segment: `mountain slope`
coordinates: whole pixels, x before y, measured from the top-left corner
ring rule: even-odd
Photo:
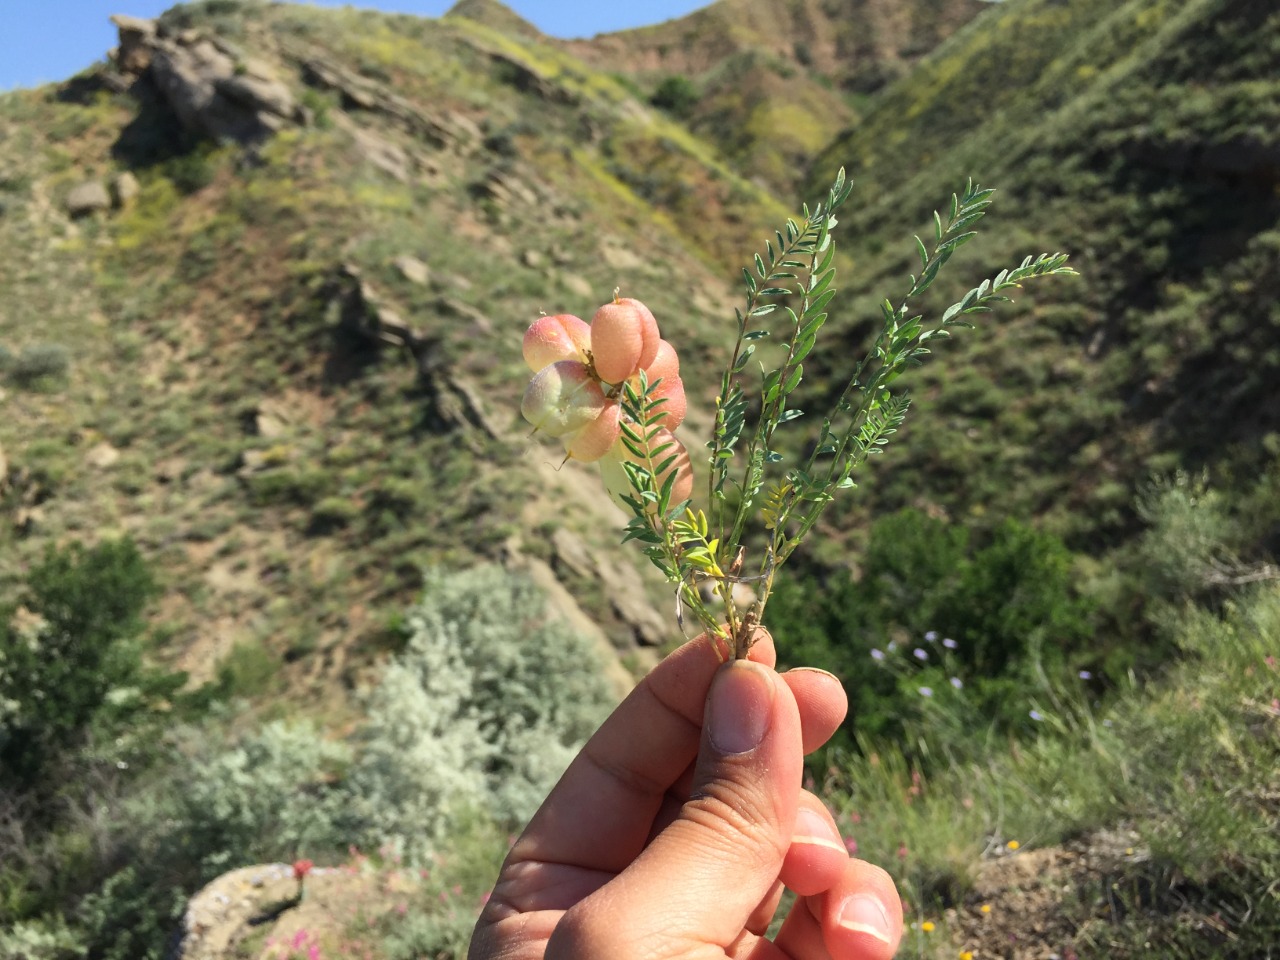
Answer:
[[[929,0],[901,3],[884,0],[788,0],[779,4],[754,0],[719,0],[685,17],[657,25],[566,43],[569,49],[590,64],[641,76],[677,73],[697,77],[740,52],[755,51],[780,59],[797,68],[807,69],[848,91],[871,92],[905,71],[960,26],[988,7],[979,0]]]
[[[979,0],[906,3],[882,0],[788,0],[782,4],[755,0],[720,0],[687,16],[658,25],[563,43],[567,50],[598,69],[616,72],[633,79],[659,103],[676,88],[678,113],[694,132],[714,145],[742,172],[799,204],[798,190],[812,156],[826,146],[833,128],[853,125],[871,95],[905,72],[953,32],[989,6]]]
[[[548,46],[529,47],[462,17],[433,21],[296,7],[175,7],[152,40],[126,41],[120,69],[87,74],[59,89],[13,93],[0,100],[5,214],[0,223],[0,283],[7,292],[0,338],[10,356],[46,349],[69,361],[69,371],[27,389],[8,385],[0,442],[9,463],[0,569],[7,585],[52,541],[130,533],[166,571],[164,658],[204,682],[236,655],[281,659],[302,686],[353,679],[385,639],[387,619],[418,591],[421,567],[532,553],[581,586],[620,649],[664,640],[670,627],[635,590],[618,588],[633,557],[613,558],[617,514],[584,470],[527,436],[515,410],[527,376],[518,347],[525,325],[542,310],[590,313],[619,286],[649,302],[691,363],[716,345],[729,293],[721,278],[746,255],[740,224],[778,219],[775,201],[725,168],[702,144],[612,81]],[[270,133],[246,151],[185,133],[153,78],[164,63],[211,70],[226,61],[244,81],[193,123]],[[81,183],[115,184],[127,172],[137,194],[108,209],[69,215],[68,200]],[[250,122],[234,111],[250,90],[275,99]]]
[[[969,175],[1001,189],[983,238],[955,258],[954,273],[988,274],[995,265],[1047,247],[1071,250],[1082,280],[1037,289],[1016,307],[948,345],[945,368],[923,369],[916,396],[920,420],[877,482],[876,504],[923,503],[960,517],[1025,512],[1045,515],[1077,545],[1095,552],[1133,529],[1132,490],[1147,475],[1208,468],[1223,482],[1245,484],[1274,467],[1280,439],[1280,314],[1275,306],[1280,274],[1274,252],[1280,236],[1280,127],[1280,19],[1270,3],[1206,0],[1176,5],[1139,0],[1122,4],[1030,0],[1003,5],[950,39],[916,73],[884,94],[862,124],[836,141],[820,158],[808,188],[813,194],[840,163],[849,166],[864,206],[858,240],[860,311],[843,314],[851,336],[864,331],[874,297],[900,286],[913,261],[907,244],[883,248],[882,227],[907,219],[918,223]]]
[[[908,235],[970,175],[1001,188],[980,240],[958,252],[924,306],[933,313],[985,275],[1040,249],[1068,249],[1082,277],[1035,287],[904,378],[917,408],[886,457],[834,511],[792,581],[834,596],[858,568],[870,518],[910,505],[979,547],[1010,516],[1069,538],[1057,569],[1104,611],[1086,624],[1090,658],[1137,653],[1158,619],[1191,622],[1187,671],[1203,673],[1217,618],[1146,608],[1133,497],[1152,474],[1207,470],[1246,548],[1280,542],[1280,19],[1263,0],[1016,0],[990,7],[956,4],[718,4],[681,24],[570,46],[541,38],[493,1],[467,0],[442,20],[221,0],[177,7],[155,23],[123,19],[116,60],[55,87],[0,95],[0,599],[7,642],[40,640],[32,611],[9,606],[49,549],[130,535],[162,584],[146,638],[149,659],[190,673],[187,693],[162,702],[136,730],[68,745],[37,792],[0,812],[0,945],[11,920],[71,924],[105,957],[123,928],[161,957],[177,889],[239,857],[287,855],[274,806],[287,796],[303,809],[344,781],[379,667],[408,642],[403,611],[422,592],[422,567],[462,569],[487,560],[530,573],[577,628],[610,651],[618,688],[679,637],[669,590],[619,538],[622,522],[591,469],[567,463],[520,420],[522,331],[540,311],[589,314],[618,288],[649,303],[681,355],[691,449],[706,432],[743,264],[795,204],[777,198],[798,182],[812,201],[842,163],[859,185],[841,223],[840,298],[805,372],[803,409],[780,452],[793,455],[877,318],[879,297],[900,295],[917,260]],[[1195,743],[1166,723],[1133,787],[1125,751],[1108,751],[1131,792],[1114,796],[1094,754],[1107,681],[1070,672],[1080,727],[1034,728],[1012,753],[980,716],[933,724],[944,698],[906,684],[933,733],[959,738],[953,798],[906,761],[899,743],[865,755],[867,793],[848,798],[865,851],[910,877],[916,910],[962,895],[976,851],[1008,850],[1005,795],[1019,798],[1027,845],[1134,813],[1185,841],[1101,858],[1133,885],[1131,919],[1092,915],[1090,877],[1075,878],[1087,930],[1145,940],[1148,922],[1189,941],[1183,897],[1194,899],[1194,923],[1250,922],[1253,901],[1217,916],[1221,890],[1272,896],[1273,851],[1239,859],[1214,798],[1250,809],[1250,837],[1274,838],[1273,603],[1271,598],[1212,668],[1215,711],[1174,671],[1165,710],[1203,733]],[[459,943],[506,839],[507,825],[485,824],[413,889],[426,924],[446,920]],[[186,797],[192,770],[233,791],[237,772],[311,750],[317,762],[261,789],[269,815],[156,806],[157,791]],[[897,9],[909,18],[873,30],[871,45],[910,72],[851,103],[841,85],[870,90],[862,60],[841,80],[841,10],[860,29]],[[669,79],[695,85],[687,123],[650,100]],[[1193,520],[1164,534],[1171,552],[1200,536],[1193,480],[1179,485]],[[1086,776],[1068,815],[1045,800],[1066,768]],[[777,601],[767,621],[785,650],[789,624],[818,622],[816,602],[779,621]],[[1146,750],[1147,706],[1111,733]],[[1007,929],[967,902],[974,928],[1007,945]],[[243,832],[200,847],[204,817]],[[866,624],[846,615],[833,641],[852,647]],[[795,43],[833,33],[807,70]],[[320,856],[336,863],[348,838],[328,836]],[[250,921],[241,952],[268,948]],[[188,863],[186,841],[224,859]],[[994,577],[983,597],[1002,600],[1011,578]],[[317,719],[321,732],[268,721]],[[240,733],[266,731],[253,754]]]

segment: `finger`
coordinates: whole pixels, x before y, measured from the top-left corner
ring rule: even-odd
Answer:
[[[839,882],[849,861],[849,855],[832,816],[819,799],[807,791],[802,791],[799,800],[794,831],[780,870],[780,878],[786,886],[801,896],[812,896],[829,889]]]
[[[745,930],[756,936],[763,936],[772,922],[785,889],[781,881],[774,883],[766,896],[749,916],[744,925]]]
[[[804,754],[808,755],[826,743],[844,720],[848,707],[847,696],[838,678],[831,674],[816,668],[793,668],[781,675],[793,692],[800,714]],[[688,796],[693,780],[695,765],[691,762],[673,784],[671,793],[682,800]]]
[[[902,913],[901,902],[893,881],[885,871],[864,861],[851,859],[837,883],[818,897],[807,900],[813,913],[820,921],[824,941],[830,954],[838,960],[889,960],[895,953],[902,934]]]
[[[801,717],[803,748],[806,755],[821,747],[839,727],[847,713],[848,703],[847,696],[838,678],[827,672],[816,668],[802,667],[793,669],[781,675],[793,692]],[[655,836],[675,819],[684,800],[688,797],[694,778],[694,764],[692,761],[677,778],[665,799],[650,831],[650,837]]]
[[[773,943],[788,960],[832,960],[832,954],[828,951],[820,922],[813,914],[810,898],[799,898],[793,905]],[[852,960],[840,956],[837,960]]]
[[[791,840],[799,799],[802,762],[799,712],[790,689],[772,670],[751,662],[732,662],[722,666],[711,689],[693,791],[677,819],[653,841],[627,870],[577,909],[590,914],[592,901],[607,900],[611,925],[623,943],[667,942],[715,944],[725,948],[739,937],[752,914],[772,890]]]
[[[844,721],[848,708],[848,699],[839,679],[828,672],[814,668],[803,667],[792,669],[781,675],[791,689],[800,708],[803,734],[803,751],[807,756],[827,742]]]
[[[697,755],[707,692],[722,662],[706,633],[670,654],[639,684],[590,739],[543,804],[511,851],[508,861],[541,860],[617,872],[633,861],[645,846],[653,820],[668,790]],[[748,657],[771,668],[776,658],[771,637],[761,629]]]

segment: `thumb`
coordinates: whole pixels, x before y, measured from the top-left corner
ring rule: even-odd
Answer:
[[[726,946],[741,935],[750,915],[772,891],[791,840],[799,797],[803,754],[799,712],[792,692],[771,668],[744,659],[724,664],[714,677],[705,709],[701,745],[690,796],[676,819],[660,832],[632,865],[610,883],[610,899],[619,898],[628,908],[614,915],[631,918],[639,928],[629,933],[636,938],[658,935],[677,949],[710,943]]]

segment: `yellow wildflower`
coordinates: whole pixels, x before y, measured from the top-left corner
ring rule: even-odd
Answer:
[[[992,908],[990,904],[984,904],[980,907],[980,911],[984,914],[990,914]]]
[[[1017,851],[1020,847],[1020,843],[1016,840],[1012,840],[1008,842],[1007,846],[1010,851]]]
[[[935,928],[935,924],[931,921],[924,921],[921,925],[921,930],[926,933],[931,933]]]

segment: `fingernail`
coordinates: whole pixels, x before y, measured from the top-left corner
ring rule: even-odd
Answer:
[[[888,914],[883,904],[876,898],[866,895],[859,895],[849,898],[842,906],[838,921],[841,926],[852,931],[867,934],[887,944],[892,942]]]
[[[827,847],[838,851],[843,854],[847,854],[847,850],[843,843],[832,835],[832,829],[828,821],[818,813],[805,807],[801,807],[797,810],[796,821],[792,842]]]
[[[810,672],[825,676],[830,678],[838,683],[840,682],[839,678],[831,672],[820,668],[807,666],[798,667],[792,668],[786,673]]]
[[[730,662],[720,669],[710,691],[707,715],[708,732],[712,745],[723,754],[740,754],[753,749],[761,743],[771,723],[774,692],[772,681],[765,668],[752,662],[743,660]]]

